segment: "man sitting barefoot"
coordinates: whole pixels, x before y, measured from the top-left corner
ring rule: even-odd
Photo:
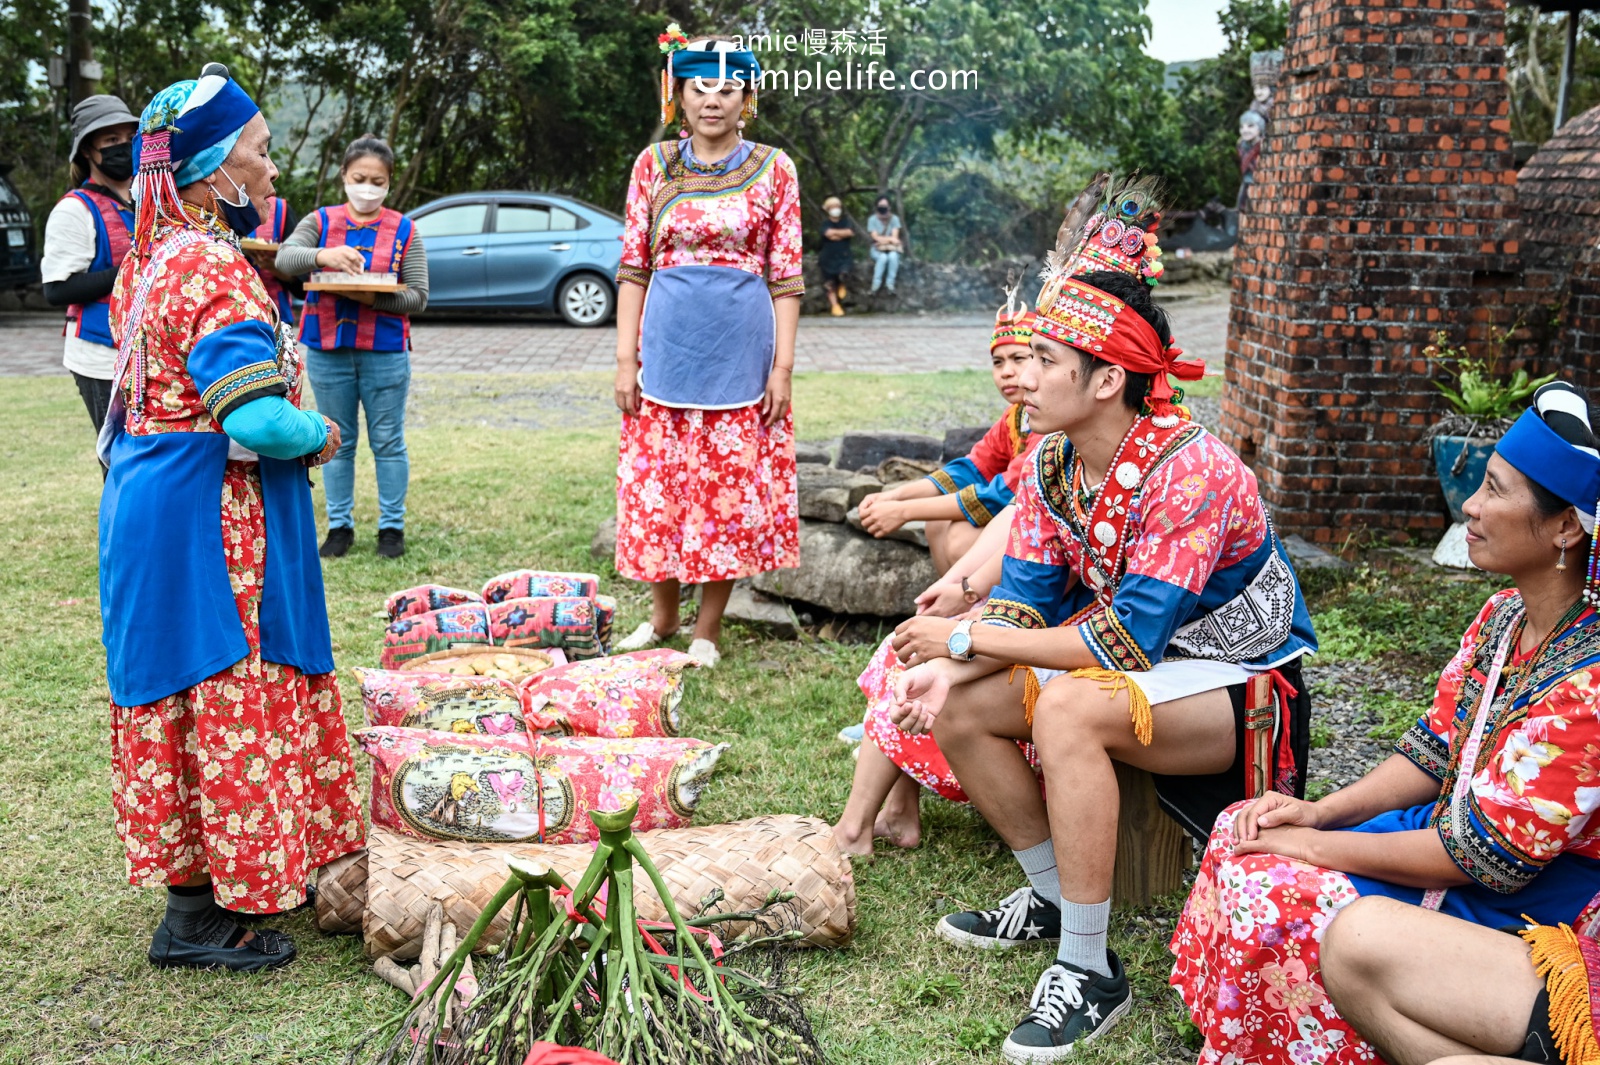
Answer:
[[[1247,682],[1258,673],[1277,670],[1276,735],[1284,739],[1267,779],[1279,787],[1300,790],[1309,714],[1297,660],[1315,646],[1311,624],[1286,552],[1271,528],[1253,475],[1230,449],[1184,416],[1167,375],[1197,380],[1204,366],[1182,360],[1144,279],[1154,276],[1154,206],[1138,186],[1120,190],[1085,223],[1070,214],[1037,307],[1032,361],[1023,373],[1024,400],[1034,432],[1052,434],[1038,446],[1019,490],[1002,577],[979,623],[917,616],[898,627],[894,649],[910,667],[897,685],[896,723],[911,732],[931,730],[963,789],[1014,853],[1031,883],[990,910],[944,916],[937,932],[960,945],[990,949],[1060,939],[1058,954],[1034,987],[1030,1011],[1003,1046],[1009,1062],[1055,1062],[1120,1019],[1132,1004],[1127,975],[1106,945],[1119,801],[1113,759],[1151,771],[1170,793],[1173,776],[1190,775],[1211,816],[1245,794],[1244,715]],[[1048,810],[1018,740],[1034,742],[1050,802]],[[1188,826],[1203,838],[1211,820],[1202,811]]]

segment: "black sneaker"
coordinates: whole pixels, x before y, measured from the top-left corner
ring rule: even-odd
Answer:
[[[996,908],[985,911],[966,911],[943,916],[936,927],[937,934],[959,945],[984,949],[1006,949],[1032,943],[1046,943],[1060,941],[1060,906],[1041,897],[1029,887],[1024,887],[1004,899]]]
[[[1005,1060],[1020,1065],[1056,1062],[1068,1058],[1077,1044],[1096,1039],[1130,1011],[1132,1002],[1131,988],[1119,959],[1114,953],[1107,951],[1112,973],[1108,978],[1058,961],[1047,969],[1037,983],[1030,1002],[1031,1012],[1009,1035],[1002,1048]]]
[[[342,557],[347,554],[353,544],[353,527],[335,527],[329,529],[327,536],[320,548],[319,555],[324,558],[333,558]]]
[[[405,551],[403,530],[396,528],[379,528],[377,538],[377,554],[382,557],[389,558],[398,558],[404,555]]]

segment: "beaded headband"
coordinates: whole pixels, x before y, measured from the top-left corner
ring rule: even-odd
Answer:
[[[1018,286],[1015,274],[1011,272],[1008,276],[1005,290],[1006,302],[997,312],[990,347],[991,355],[1000,347],[1007,345],[1028,346],[1034,333],[1035,316],[1025,303],[1017,298]]]

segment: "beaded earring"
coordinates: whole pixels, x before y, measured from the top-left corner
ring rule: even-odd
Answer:
[[[1591,548],[1587,578],[1583,593],[1584,600],[1594,607],[1600,610],[1600,543],[1595,535],[1591,535]]]
[[[1564,537],[1560,543],[1560,553],[1556,569],[1557,572],[1566,572],[1567,568],[1566,559],[1566,549],[1567,545]]]

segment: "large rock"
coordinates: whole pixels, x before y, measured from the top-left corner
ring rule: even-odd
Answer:
[[[796,456],[796,462],[801,465],[814,464],[828,465],[832,460],[829,451],[824,447],[816,445],[797,443],[795,448]]]
[[[920,434],[893,432],[854,432],[843,435],[836,465],[841,469],[854,470],[877,467],[886,459],[896,456],[914,460],[939,461],[943,448],[942,439]]]
[[[615,559],[617,536],[617,522],[614,516],[603,521],[597,530],[591,543],[590,551],[592,556],[597,559]]]
[[[774,599],[753,590],[746,579],[735,583],[724,615],[725,619],[739,622],[746,626],[762,630],[778,639],[794,639],[798,633],[798,626],[792,610],[780,600]]]
[[[805,464],[798,467],[799,514],[803,518],[834,523],[844,522],[848,511],[859,503],[867,495],[882,490],[882,484],[877,479],[847,470],[813,464]]]
[[[758,574],[751,582],[756,591],[810,604],[837,613],[901,618],[915,612],[915,597],[937,578],[927,551],[899,541],[878,540],[842,524],[802,521],[800,535],[801,567],[796,570],[781,570]]]
[[[947,430],[943,438],[941,461],[947,463],[966,456],[988,431],[990,426],[977,426]]]

